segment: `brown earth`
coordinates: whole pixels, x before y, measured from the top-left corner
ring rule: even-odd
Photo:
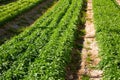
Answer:
[[[120,6],[120,0],[116,0],[118,3]]]
[[[95,69],[95,68],[100,61],[100,59],[98,55],[99,50],[96,39],[95,38],[95,30],[93,20],[93,15],[92,4],[92,0],[88,0],[87,2],[86,21],[85,26],[81,28],[85,29],[85,33],[86,32],[84,36],[82,37],[81,37],[75,41],[76,45],[80,45],[81,47],[83,44],[83,48],[74,48],[72,52],[72,59],[71,63],[67,66],[66,73],[67,71],[66,76],[66,80],[101,80],[102,76],[102,72],[103,73],[101,70]]]
[[[90,80],[101,80],[102,75],[102,71],[100,70],[95,69],[95,68],[100,61],[100,59],[98,55],[99,49],[97,45],[97,42],[95,38],[95,30],[93,20],[93,15],[92,4],[92,0],[88,0],[87,2],[87,6],[86,19],[85,28],[86,34],[84,40],[83,46],[84,44],[84,46],[82,50],[82,55],[81,70],[78,72],[82,75],[80,75],[80,80],[85,77],[81,76],[84,75],[88,76]]]

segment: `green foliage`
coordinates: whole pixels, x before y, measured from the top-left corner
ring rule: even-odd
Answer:
[[[120,80],[120,11],[119,9],[113,1],[114,0],[99,0],[95,1],[95,0],[93,2],[94,16],[94,20],[96,31],[98,44],[100,49],[101,61],[99,65],[100,67],[104,72],[103,76],[103,80]]]
[[[75,39],[74,33],[76,32],[78,20],[78,16],[79,16],[82,5],[82,0],[60,0],[53,8],[48,11],[40,18],[28,29],[27,28],[24,32],[17,36],[12,39],[1,46],[0,47],[0,73],[1,71],[0,79],[13,80],[23,79],[26,80],[64,80],[65,76],[65,69],[66,65],[70,62],[70,55],[73,45],[74,37]]]
[[[87,75],[83,75],[82,78],[82,80],[90,80],[90,77]]]
[[[45,0],[19,0],[14,2],[13,2],[3,6],[0,6],[0,25],[2,25],[7,22],[19,15],[24,12],[30,9],[41,2]]]

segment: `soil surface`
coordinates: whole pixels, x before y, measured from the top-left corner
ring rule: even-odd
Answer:
[[[120,6],[120,0],[116,0],[118,3]]]
[[[89,0],[85,3],[87,4],[86,11],[86,21],[84,25],[85,26],[79,26],[83,28],[83,29],[80,28],[79,30],[85,30],[85,35],[82,36],[78,38],[75,42],[75,46],[77,46],[80,48],[75,47],[74,49],[73,47],[72,56],[71,60],[72,59],[71,63],[67,66],[66,73],[67,71],[66,76],[66,80],[101,80],[102,76],[102,73],[104,73],[100,70],[95,69],[98,64],[100,61],[100,59],[98,55],[99,50],[96,39],[95,38],[95,30],[93,20],[93,13],[92,4],[92,0]],[[81,49],[80,47],[81,45]]]
[[[80,32],[83,30],[84,30],[84,25],[82,26],[78,26],[78,31],[77,32],[79,33],[75,34],[80,37],[77,37],[74,43],[74,48],[72,49],[71,56],[71,61],[69,65],[67,66],[66,71],[66,75],[65,80],[78,80],[79,76],[79,73],[78,73],[81,67],[80,63],[81,65],[81,54],[83,42],[84,41],[83,38],[84,40],[83,36],[80,36],[83,35],[84,34]],[[81,35],[79,36],[80,33]]]
[[[81,69],[79,73],[83,76],[80,76],[80,80],[86,78],[86,75],[89,79],[90,80],[101,80],[102,75],[102,71],[100,70],[95,69],[95,68],[100,61],[100,59],[98,55],[99,49],[97,45],[97,42],[95,38],[95,30],[93,20],[93,13],[92,4],[92,0],[88,0],[87,2],[87,6],[86,19],[85,28],[86,34],[84,38],[84,42],[83,44],[84,46],[82,50],[82,56]]]

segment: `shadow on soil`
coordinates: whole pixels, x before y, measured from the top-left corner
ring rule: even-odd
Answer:
[[[81,53],[83,46],[85,31],[85,19],[86,13],[85,14],[86,11],[86,7],[87,5],[84,0],[84,5],[82,6],[82,10],[80,14],[80,20],[79,20],[77,32],[75,34],[76,39],[75,39],[74,43],[74,47],[71,53],[71,60],[70,64],[66,67],[66,75],[65,80],[80,80],[78,79],[79,77],[79,71],[81,67]]]

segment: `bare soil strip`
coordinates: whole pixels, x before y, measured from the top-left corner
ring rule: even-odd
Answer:
[[[118,3],[120,6],[120,0],[116,0]]]
[[[86,17],[86,21],[84,25],[85,26],[80,26],[78,30],[78,32],[81,32],[81,30],[85,30],[85,35],[81,36],[81,34],[77,40],[76,38],[75,45],[76,47],[73,48],[72,54],[72,58],[71,58],[72,60],[70,64],[68,66],[66,70],[66,80],[101,80],[102,76],[102,73],[104,73],[100,70],[96,69],[96,67],[100,61],[100,59],[98,55],[99,50],[97,44],[95,37],[95,30],[93,22],[93,15],[92,4],[92,0],[88,0],[85,4],[87,4],[86,14],[85,19]],[[80,34],[82,33],[77,33]],[[81,49],[80,47],[81,45]]]
[[[39,4],[35,7],[28,11],[29,12],[24,13],[21,15],[17,17],[13,20],[9,22],[2,26],[0,26],[0,44],[2,44],[7,40],[23,31],[24,29],[34,23],[34,21],[40,17],[48,8],[49,7],[55,2],[57,1],[53,0],[45,0],[45,1]]]
[[[82,79],[85,80],[83,79],[87,76],[89,79],[90,80],[101,80],[102,75],[102,71],[100,70],[95,69],[95,68],[100,61],[100,59],[98,55],[98,51],[99,51],[96,40],[95,39],[95,30],[93,22],[93,15],[92,4],[92,0],[88,0],[87,2],[87,6],[86,19],[85,28],[86,34],[84,38],[84,42],[83,44],[84,46],[82,50],[82,56],[81,69],[79,73],[83,76],[80,76],[80,80]]]

